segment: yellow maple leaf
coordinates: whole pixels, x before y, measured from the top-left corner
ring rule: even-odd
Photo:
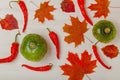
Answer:
[[[53,15],[50,13],[52,12],[56,9],[54,7],[49,5],[49,1],[47,2],[42,3],[44,4],[40,4],[40,8],[36,10],[36,12],[34,16],[36,17],[34,18],[38,18],[38,21],[43,23],[45,20],[45,18],[49,20],[53,20]]]
[[[71,43],[74,42],[75,43],[75,47],[76,47],[80,44],[82,43],[80,42],[84,42],[84,34],[88,29],[87,28],[87,24],[85,20],[82,22],[79,21],[78,16],[77,18],[71,17],[70,16],[72,25],[65,24],[63,28],[64,32],[69,33],[69,34],[67,37],[66,35],[64,39],[67,43]]]

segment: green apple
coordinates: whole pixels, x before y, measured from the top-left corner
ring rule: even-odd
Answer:
[[[34,61],[37,62],[41,60],[45,55],[47,51],[48,47],[47,49],[47,44],[44,38],[37,34],[29,34],[27,35],[23,38],[22,43],[20,49],[21,54],[25,57],[23,58],[25,58],[30,61]]]
[[[101,20],[95,24],[93,28],[92,32],[95,38],[100,42],[107,43],[113,40],[116,36],[116,31],[117,33],[116,29],[114,25],[111,21],[105,20]]]

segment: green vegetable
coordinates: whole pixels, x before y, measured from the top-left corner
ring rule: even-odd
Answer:
[[[45,40],[46,39],[42,39],[44,38],[37,34],[29,34],[25,36],[22,42],[20,49],[21,54],[28,60],[31,61],[35,61],[35,62],[39,61],[44,57],[46,53],[48,48],[47,49],[47,44]]]
[[[99,41],[105,43],[107,43],[113,40],[116,36],[116,32],[117,32],[115,27],[113,23],[110,21],[106,20],[102,20],[98,22],[94,25],[94,26],[92,31],[95,38]]]

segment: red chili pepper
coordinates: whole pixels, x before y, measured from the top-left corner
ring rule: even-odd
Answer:
[[[10,4],[12,2],[17,2],[19,5],[22,11],[24,18],[24,26],[22,32],[25,32],[27,26],[28,18],[28,11],[25,3],[23,2],[25,1],[19,0],[17,1],[10,1],[9,6],[12,8]]]
[[[95,56],[100,64],[107,69],[111,69],[111,66],[106,65],[102,60],[99,55],[98,51],[97,50],[97,46],[95,45],[93,45],[92,48]]]
[[[37,67],[35,67],[24,64],[22,64],[22,67],[25,67],[31,70],[36,71],[46,71],[50,70],[53,64],[49,63],[51,64],[43,66]]]
[[[85,9],[85,0],[77,0],[78,4],[82,14],[85,19],[89,24],[93,25],[93,23],[87,14],[86,10]]]
[[[17,36],[21,34],[19,33],[17,33],[15,37],[15,42],[12,43],[11,50],[11,55],[8,57],[0,59],[0,63],[4,63],[11,62],[17,57],[19,50],[19,43],[17,41]]]
[[[56,55],[59,60],[60,56],[60,46],[58,37],[56,33],[52,31],[50,31],[47,27],[47,29],[49,32],[49,36],[52,41],[54,44],[56,48],[56,53],[57,51]]]

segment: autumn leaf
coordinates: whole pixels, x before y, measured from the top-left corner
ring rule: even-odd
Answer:
[[[75,43],[75,47],[76,47],[80,44],[82,43],[80,42],[84,42],[84,34],[88,29],[87,28],[87,24],[85,20],[82,22],[79,21],[78,16],[77,18],[71,17],[70,16],[71,20],[71,23],[72,25],[65,24],[63,28],[64,32],[68,33],[70,34],[63,39],[68,43],[68,44],[74,42]]]
[[[117,46],[113,45],[108,45],[104,47],[103,46],[102,50],[104,54],[105,55],[110,58],[112,59],[113,58],[117,57],[119,52],[119,50]]]
[[[13,15],[9,14],[7,14],[4,19],[1,19],[0,22],[2,29],[9,30],[19,29],[18,28],[18,23],[16,19]]]
[[[67,80],[82,80],[84,78],[85,74],[90,74],[94,72],[94,70],[93,70],[96,66],[96,60],[91,60],[92,56],[90,53],[89,55],[87,51],[85,51],[81,54],[81,58],[79,58],[78,54],[75,54],[71,52],[69,52],[67,60],[71,63],[70,64],[66,64],[59,67],[64,71],[63,75],[68,76],[69,76],[69,79]]]
[[[61,7],[62,11],[69,13],[70,12],[75,12],[75,8],[74,4],[72,0],[63,0],[61,4]]]
[[[96,12],[94,16],[95,17],[101,18],[99,17],[104,16],[105,19],[107,17],[109,12],[110,12],[108,8],[110,3],[110,1],[106,0],[94,0],[98,3],[94,4],[91,4],[88,8],[92,10],[92,11],[96,11]]]
[[[33,17],[38,18],[38,21],[43,23],[45,20],[45,18],[49,20],[53,20],[53,15],[50,13],[52,12],[56,9],[54,7],[49,5],[49,1],[47,2],[42,3],[44,4],[40,4],[40,8],[36,10],[35,16]]]

